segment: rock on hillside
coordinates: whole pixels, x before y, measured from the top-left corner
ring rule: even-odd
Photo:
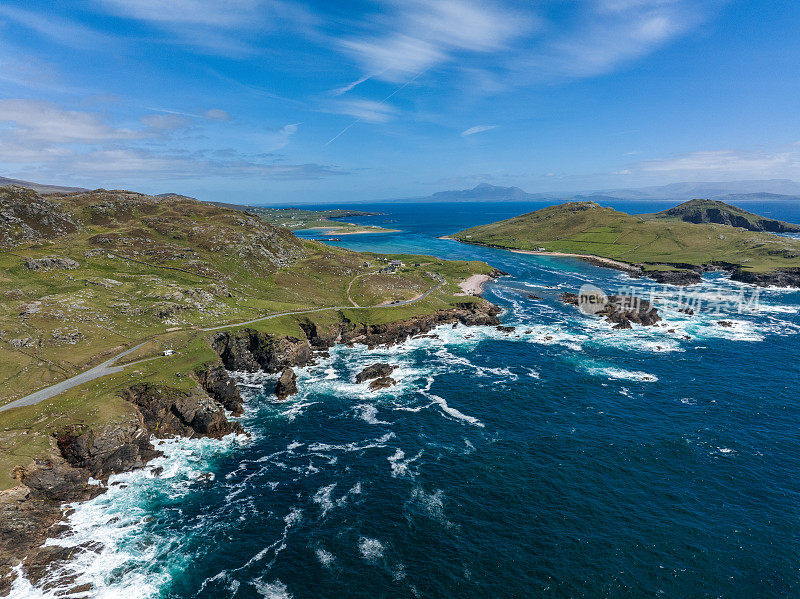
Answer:
[[[17,187],[0,188],[0,246],[6,247],[58,237],[77,231],[78,224],[60,205],[42,197],[33,190]]]
[[[752,231],[775,232],[779,233],[788,232],[800,232],[800,225],[785,222],[758,215],[720,201],[700,199],[694,199],[653,215],[658,218],[678,218],[684,221],[697,224],[704,223],[713,223],[727,225],[746,229]]]

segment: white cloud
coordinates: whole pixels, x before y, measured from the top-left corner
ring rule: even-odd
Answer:
[[[50,102],[15,99],[2,99],[0,103],[0,123],[8,123],[12,125],[12,129],[6,129],[5,136],[11,134],[35,142],[66,143],[94,143],[105,141],[140,138],[144,136],[144,132],[123,128],[114,128],[96,114],[79,111],[65,110]]]
[[[100,4],[107,8],[110,12],[133,19],[171,25],[179,24],[212,26],[216,28],[230,28],[240,26],[257,26],[263,19],[263,11],[269,3],[262,0],[228,0],[221,2],[214,0],[170,0],[166,3],[162,0],[100,0]]]
[[[611,72],[631,61],[651,53],[700,24],[708,15],[713,6],[725,0],[596,0],[585,2],[574,24],[558,32],[547,40],[540,51],[530,53],[520,63],[532,79],[559,77],[591,77]]]
[[[460,136],[464,137],[483,132],[491,130],[497,128],[497,125],[479,125],[467,129],[461,132]]]
[[[389,121],[398,113],[394,107],[383,102],[361,99],[351,99],[353,100],[339,101],[332,105],[330,112],[347,115],[354,117],[358,120],[374,123],[384,123]]]
[[[381,19],[380,31],[373,31],[340,42],[343,50],[359,64],[367,76],[356,82],[356,85],[371,77],[398,82],[441,63],[452,60],[458,52],[479,53],[495,52],[505,48],[508,43],[522,35],[534,21],[533,17],[491,2],[478,2],[470,0],[412,0],[404,2],[385,3],[393,10],[388,18]]]
[[[169,34],[174,37],[167,41],[190,47],[202,52],[220,55],[237,56],[252,55],[258,51],[257,41],[259,36],[279,30],[309,33],[316,23],[316,17],[298,3],[280,0],[153,0],[94,0],[97,4],[111,14],[145,23]]]
[[[739,178],[785,177],[791,178],[800,176],[800,148],[795,147],[777,151],[741,151],[730,149],[693,152],[669,158],[643,161],[626,170],[636,173],[657,174],[677,177],[708,176],[724,176],[733,175]]]
[[[260,177],[274,179],[313,179],[346,173],[335,167],[313,163],[303,164],[285,164],[281,156],[268,153],[285,146],[298,129],[299,123],[292,123],[260,135],[261,153],[251,156],[231,150],[178,151],[169,147],[170,134],[191,124],[193,115],[170,112],[146,115],[141,118],[142,128],[137,130],[117,127],[95,113],[64,109],[53,103],[15,99],[0,101],[0,172],[18,172],[31,174],[29,178],[57,178],[78,176],[99,179],[118,176],[137,176],[145,178],[165,178],[230,176],[235,177]]]
[[[232,120],[229,114],[225,110],[219,109],[210,109],[205,112],[203,116],[208,120],[224,122],[228,122]]]
[[[23,27],[63,45],[76,48],[93,49],[100,47],[108,48],[115,43],[115,38],[104,34],[83,25],[64,19],[54,18],[40,12],[33,12],[11,6],[0,4],[0,23],[4,20],[12,22],[16,25]]]

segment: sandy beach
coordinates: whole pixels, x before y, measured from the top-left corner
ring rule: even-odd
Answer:
[[[508,249],[514,253],[562,257],[572,257],[582,259],[587,261],[604,265],[620,270],[635,272],[640,272],[640,269],[630,264],[594,255],[558,252],[538,251],[521,250],[515,249]]]
[[[463,292],[461,295],[479,295],[482,291],[483,285],[492,278],[488,275],[480,274],[475,274],[458,284]]]

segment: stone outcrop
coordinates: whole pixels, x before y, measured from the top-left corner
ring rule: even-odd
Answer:
[[[59,431],[55,441],[59,452],[17,473],[21,485],[0,494],[0,596],[7,594],[12,582],[12,567],[22,562],[25,574],[34,584],[57,571],[59,561],[69,559],[71,550],[42,546],[45,540],[64,532],[57,523],[62,521],[62,503],[89,499],[103,492],[102,484],[110,475],[141,467],[159,454],[150,441],[151,436],[221,437],[230,433],[244,432],[240,424],[228,420],[225,409],[237,415],[242,413],[242,399],[236,386],[225,370],[263,371],[281,374],[275,392],[281,400],[297,392],[295,367],[311,363],[315,352],[322,353],[336,343],[363,343],[371,347],[396,344],[445,324],[498,325],[499,308],[483,301],[461,304],[453,308],[397,322],[378,325],[357,325],[344,318],[326,330],[319,330],[310,321],[302,327],[307,339],[275,336],[249,329],[220,333],[213,337],[212,345],[220,357],[220,362],[209,364],[195,373],[198,384],[194,388],[182,389],[149,383],[137,384],[127,389],[122,396],[138,409],[126,421],[101,428],[72,427]],[[378,364],[364,380],[370,380],[370,390],[393,386],[397,382],[389,376],[395,367]]]
[[[373,379],[369,385],[369,389],[375,391],[386,388],[396,385],[397,381],[391,377],[386,376]]]
[[[413,336],[424,334],[439,326],[459,323],[471,326],[494,326],[501,325],[497,315],[502,311],[498,307],[486,302],[461,303],[457,307],[441,310],[434,313],[391,323],[375,325],[362,325],[351,328],[342,334],[342,341],[346,343],[360,343],[372,348],[382,345],[393,345],[401,343]]]
[[[57,443],[62,456],[71,466],[85,470],[98,479],[107,479],[110,475],[124,472],[143,467],[150,460],[161,455],[150,442],[151,431],[145,426],[143,417],[139,414],[135,419],[118,424],[110,424],[99,430],[93,428],[71,427],[58,432]]]
[[[217,362],[196,373],[196,375],[201,386],[207,393],[235,416],[240,416],[243,412],[243,401],[238,388],[235,382],[228,374],[224,366],[221,362]]]
[[[686,286],[702,282],[702,270],[684,269],[678,269],[676,270],[648,271],[645,276],[650,278],[661,284],[667,284],[681,286]]]
[[[212,345],[227,370],[252,372],[263,371],[270,373],[281,372],[286,366],[300,366],[309,362],[312,357],[312,348],[308,340],[301,340],[294,337],[279,337],[250,329],[243,329],[233,332],[225,332],[217,334],[212,340]]]
[[[27,269],[35,271],[57,269],[68,270],[72,270],[76,269],[80,266],[78,262],[69,258],[51,256],[37,259],[30,258],[25,260],[24,264]]]
[[[282,372],[276,384],[275,390],[275,394],[280,401],[284,401],[291,395],[296,394],[298,390],[296,382],[297,378],[296,374],[292,368],[287,366]]]
[[[157,437],[182,436],[186,437],[205,436],[219,439],[231,433],[242,433],[243,429],[238,422],[231,422],[227,419],[223,406],[214,399],[198,389],[189,391],[148,383],[131,386],[125,393],[124,398],[140,408],[146,427]]]
[[[92,479],[105,482],[110,475],[143,467],[152,459],[161,455],[150,442],[151,435],[162,438],[173,436],[220,438],[228,434],[243,432],[241,424],[227,420],[225,409],[241,413],[241,398],[234,384],[220,364],[214,364],[196,375],[201,386],[188,390],[176,389],[165,385],[139,384],[125,390],[123,397],[139,408],[121,422],[111,423],[101,428],[73,426],[58,431],[56,438],[57,453],[15,473],[21,485],[0,494],[0,596],[7,594],[13,581],[11,568],[21,562],[27,578],[35,584],[47,574],[56,571],[57,562],[69,558],[69,552],[57,547],[41,547],[45,540],[63,532],[56,523],[62,520],[62,505],[67,502],[87,500],[101,493],[103,489],[99,482],[92,484]]]
[[[10,247],[15,245],[63,236],[75,231],[79,228],[77,222],[56,204],[31,190],[20,187],[5,187],[0,190],[0,246]]]
[[[362,383],[372,379],[377,379],[390,376],[389,375],[398,367],[387,363],[376,363],[364,368],[361,372],[357,374],[355,379],[357,383]]]
[[[752,284],[763,287],[773,286],[780,287],[793,287],[800,288],[800,267],[795,268],[789,268],[779,269],[766,273],[757,273],[740,268],[733,269],[731,273],[731,279],[738,281]]]
[[[604,317],[608,322],[614,323],[614,329],[630,329],[634,323],[644,326],[651,326],[662,320],[657,310],[649,301],[634,297],[613,295],[607,297],[606,302],[599,310],[593,312],[598,316]],[[579,306],[579,296],[572,293],[564,293],[559,297],[567,304]]]

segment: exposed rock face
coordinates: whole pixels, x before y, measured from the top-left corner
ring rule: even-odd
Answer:
[[[667,210],[659,213],[656,216],[676,217],[686,222],[697,223],[715,223],[738,227],[753,231],[778,232],[800,232],[800,225],[779,221],[748,212],[740,208],[718,201],[706,199],[694,199]]]
[[[372,381],[369,385],[369,389],[375,391],[389,387],[395,385],[397,381],[391,377],[385,376],[376,379]]]
[[[302,340],[292,337],[279,337],[249,329],[242,329],[234,332],[225,332],[217,334],[212,340],[212,346],[220,357],[226,369],[253,372],[261,370],[271,373],[281,372],[286,366],[300,366],[309,362],[312,356],[310,343],[306,340]]]
[[[135,385],[127,390],[124,398],[139,407],[143,417],[145,426],[157,437],[179,436],[190,437],[205,436],[219,439],[227,434],[244,432],[239,422],[228,422],[222,405],[202,392],[181,390],[166,386],[144,383]]]
[[[76,231],[78,227],[76,222],[56,204],[40,196],[32,190],[19,187],[5,187],[0,190],[0,246],[12,246],[22,243],[59,237]]]
[[[243,413],[243,401],[238,388],[234,380],[229,376],[222,363],[216,363],[197,373],[197,377],[200,384],[206,392],[218,402],[227,410],[238,416]]]
[[[13,580],[9,569],[22,561],[26,577],[35,584],[56,565],[56,561],[70,558],[60,547],[40,547],[48,537],[56,536],[62,531],[57,524],[62,518],[62,503],[91,499],[103,491],[102,487],[90,483],[90,478],[105,479],[110,475],[143,466],[149,460],[160,455],[149,442],[150,434],[141,417],[134,416],[124,422],[107,426],[101,430],[73,427],[59,431],[56,442],[62,455],[54,455],[16,473],[21,485],[0,494],[0,596],[7,594]]]
[[[652,326],[661,320],[656,308],[651,305],[649,301],[637,298],[632,298],[628,296],[609,296],[604,306],[594,314],[607,318],[605,319],[614,324],[614,329],[630,329],[634,323],[644,326]],[[565,303],[577,306],[579,305],[579,296],[572,293],[565,293],[560,296]]]
[[[75,427],[63,430],[58,434],[57,441],[62,455],[70,465],[86,470],[96,479],[105,479],[112,474],[119,473],[142,467],[150,460],[161,455],[150,442],[150,432],[145,426],[143,419],[140,415],[138,419],[120,424],[111,424],[98,431],[90,428]]]
[[[51,256],[49,257],[34,259],[26,259],[24,262],[25,267],[31,270],[37,271],[40,270],[61,269],[70,270],[76,269],[80,266],[78,262],[69,258]]]
[[[487,302],[477,302],[461,304],[457,307],[438,311],[432,314],[408,319],[392,323],[377,325],[366,325],[346,331],[342,335],[342,341],[349,343],[362,343],[372,348],[382,345],[394,345],[403,342],[410,337],[427,333],[440,325],[460,323],[472,326],[496,326],[500,324],[498,317],[501,309]]]
[[[750,283],[759,286],[766,287],[770,286],[783,287],[796,287],[800,288],[800,268],[794,268],[778,269],[768,273],[755,273],[739,268],[733,269],[731,279],[742,282]]]
[[[282,372],[276,384],[275,393],[279,400],[282,401],[286,400],[291,395],[296,394],[298,390],[296,382],[297,378],[296,374],[291,367],[286,367]]]
[[[397,366],[386,363],[376,363],[364,368],[361,372],[356,375],[356,383],[362,383],[371,379],[377,379],[389,376],[397,367]]]
[[[658,283],[682,286],[690,285],[702,282],[702,273],[697,270],[681,269],[679,270],[651,271],[647,272],[646,276],[653,279]]]

